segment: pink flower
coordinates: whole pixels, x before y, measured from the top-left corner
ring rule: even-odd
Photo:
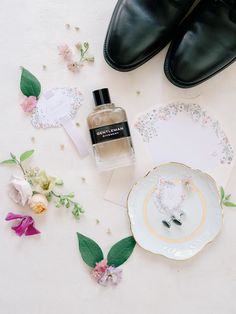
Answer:
[[[75,73],[80,71],[80,69],[83,65],[77,62],[71,61],[71,62],[67,64],[67,66],[68,70],[69,70]]]
[[[68,61],[72,62],[72,52],[68,45],[66,44],[58,46],[59,54],[60,55],[67,61]]]
[[[32,112],[35,108],[37,104],[37,98],[34,96],[31,96],[27,97],[21,105],[22,108],[24,112]]]
[[[92,271],[91,274],[93,278],[97,281],[98,281],[105,272],[106,271],[108,267],[107,262],[107,260],[103,259],[105,260],[103,260],[98,263],[96,263],[96,265]]]
[[[107,269],[108,268],[107,261],[105,258],[104,260],[103,260],[98,263],[96,263],[96,265],[94,269],[92,270],[99,272],[105,272]]]
[[[15,231],[18,236],[22,236],[24,234],[27,236],[35,235],[40,233],[40,231],[35,228],[34,225],[34,221],[32,217],[30,216],[15,214],[10,212],[5,219],[7,221],[16,220],[20,220],[19,223],[12,227],[10,228]]]

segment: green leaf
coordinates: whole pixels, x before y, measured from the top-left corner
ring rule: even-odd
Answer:
[[[31,156],[32,156],[32,155],[34,152],[34,150],[29,150],[31,151],[27,151],[21,154],[20,156],[20,160],[21,162],[27,159]]]
[[[74,192],[72,192],[68,194],[68,198],[74,198],[75,196]]]
[[[57,186],[63,186],[64,184],[63,180],[59,179],[57,179],[55,183]]]
[[[74,207],[72,211],[73,216],[77,219],[81,218],[80,217],[80,213],[79,209],[75,204]]]
[[[92,56],[90,57],[88,57],[84,59],[85,61],[90,62],[94,62],[95,60],[96,59]]]
[[[129,258],[133,251],[136,244],[136,242],[133,236],[131,236],[121,240],[114,245],[110,250],[107,257],[108,265],[112,266],[117,267],[121,265]]]
[[[9,160],[5,160],[0,163],[2,164],[16,164],[17,163],[16,160],[12,159],[7,159]]]
[[[236,204],[231,202],[226,201],[222,203],[225,205],[223,206],[230,207],[236,207]]]
[[[64,198],[60,198],[59,202],[63,207],[65,204],[65,199]]]
[[[20,83],[20,87],[23,94],[28,97],[30,96],[34,96],[38,98],[39,94],[40,96],[41,89],[41,85],[37,78],[34,75],[24,68],[22,68],[21,78]]]
[[[81,46],[80,51],[81,57],[83,57],[84,53],[84,51],[82,47]]]
[[[223,200],[225,196],[225,193],[223,188],[221,185],[220,190],[221,201],[222,200]]]
[[[79,233],[77,233],[77,238],[78,236],[80,255],[81,253],[82,258],[87,265],[93,268],[96,266],[96,262],[97,263],[104,259],[103,253],[101,249],[97,243],[91,239]]]
[[[86,212],[85,211],[83,207],[79,206],[79,210],[81,214],[82,212],[82,214]]]
[[[231,198],[231,194],[230,194],[226,196],[225,199],[227,201]]]
[[[15,160],[17,159],[15,155],[12,153],[10,153],[11,158]]]
[[[89,43],[88,42],[84,42],[84,46],[87,50],[89,47]]]

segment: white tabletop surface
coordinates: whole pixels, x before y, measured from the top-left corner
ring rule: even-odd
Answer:
[[[171,85],[164,76],[162,68],[166,49],[142,67],[130,73],[119,73],[107,66],[102,56],[103,40],[116,0],[67,0],[13,0],[1,0],[0,21],[0,98],[1,108],[0,141],[1,145],[0,158],[5,159],[10,151],[17,154],[33,147],[36,151],[31,163],[47,170],[51,174],[64,179],[67,191],[74,191],[86,210],[84,217],[78,223],[67,210],[57,209],[52,205],[45,216],[37,217],[37,226],[42,232],[40,237],[18,238],[10,229],[9,224],[3,221],[8,211],[25,212],[9,199],[7,193],[7,184],[11,175],[18,172],[9,167],[1,167],[0,172],[1,208],[0,215],[0,313],[5,314],[76,314],[132,314],[153,313],[200,314],[236,314],[235,292],[236,288],[236,210],[229,208],[225,209],[224,225],[223,230],[216,240],[195,257],[185,262],[176,262],[147,252],[137,246],[129,261],[123,265],[123,279],[119,286],[112,288],[105,288],[98,285],[91,279],[87,268],[79,254],[75,232],[79,231],[97,240],[104,250],[108,251],[112,244],[124,237],[130,235],[130,231],[126,208],[107,201],[104,197],[111,177],[110,173],[99,175],[94,167],[92,154],[85,161],[80,159],[74,147],[62,129],[37,130],[33,128],[28,117],[24,114],[19,105],[23,98],[19,90],[20,65],[24,66],[35,74],[41,82],[44,90],[56,87],[79,87],[84,95],[84,102],[75,120],[81,124],[81,129],[89,142],[85,119],[92,107],[91,90],[102,87],[109,87],[114,102],[124,107],[131,118],[155,104],[182,99],[199,103],[216,116],[223,124],[235,143],[236,94],[235,85],[236,63],[202,85],[186,91]],[[63,62],[58,55],[57,45],[65,43],[72,45],[79,41],[88,41],[96,60],[94,65],[85,67],[80,74],[73,74],[67,71]],[[232,199],[236,200],[236,167],[230,177],[226,190],[232,194]],[[69,30],[65,28],[66,22],[72,26]],[[144,167],[149,168],[148,162],[144,159]],[[47,65],[47,69],[43,71],[42,64]],[[73,29],[80,26],[79,33]],[[35,136],[35,144],[30,140]],[[61,144],[65,146],[64,150],[60,149]],[[138,97],[136,90],[142,92]],[[81,177],[87,180],[83,183]],[[111,229],[111,235],[106,232]]]

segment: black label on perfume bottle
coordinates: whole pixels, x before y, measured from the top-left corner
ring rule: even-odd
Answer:
[[[127,121],[119,123],[104,126],[92,129],[90,129],[90,133],[93,146],[95,144],[114,140],[122,138],[129,137],[130,136],[130,132],[129,127]]]

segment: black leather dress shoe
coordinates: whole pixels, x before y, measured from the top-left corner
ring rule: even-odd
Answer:
[[[110,66],[120,71],[129,71],[134,69],[146,62],[161,50],[174,37],[177,26],[191,7],[195,0],[119,0],[115,8],[108,30],[104,46],[104,53],[105,59]]]
[[[185,20],[180,27],[177,35],[172,42],[167,55],[164,68],[166,76],[171,82],[177,86],[184,88],[192,87],[205,81],[228,66],[235,61],[236,55],[236,0],[205,0],[200,2],[189,16]]]

